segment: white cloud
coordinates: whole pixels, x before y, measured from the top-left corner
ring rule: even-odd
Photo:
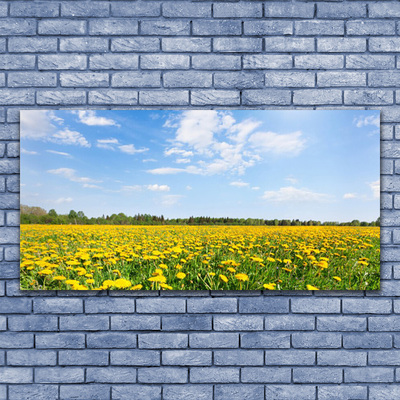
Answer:
[[[182,157],[190,157],[194,155],[193,151],[188,151],[174,147],[169,149],[164,152],[164,155],[168,156],[173,155],[178,155]]]
[[[29,151],[21,147],[21,152],[22,154],[37,155],[38,153],[39,152],[33,151]]]
[[[51,114],[45,110],[20,110],[20,134],[21,138],[44,139],[51,135],[57,128],[52,122]]]
[[[73,111],[73,113],[78,115],[79,121],[80,122],[86,125],[93,126],[115,126],[120,127],[120,125],[115,121],[111,119],[103,117],[97,116],[95,111],[91,110],[83,111],[85,110],[80,110],[78,111]]]
[[[185,196],[179,195],[164,195],[161,202],[163,206],[167,206],[168,207],[173,206],[179,203],[179,200]]]
[[[378,114],[377,116],[371,115],[372,116],[367,116],[365,117],[361,116],[357,118],[355,118],[353,122],[354,122],[357,127],[359,128],[370,125],[375,126],[379,128],[380,126],[380,117]]]
[[[121,145],[117,147],[123,152],[131,155],[145,152],[149,150],[148,148],[136,149],[134,145],[133,144],[130,144],[126,145]]]
[[[61,152],[52,150],[46,150],[46,152],[59,155],[64,156],[70,158],[72,158],[71,154],[65,152]]]
[[[57,168],[59,169],[55,169],[47,170],[47,172],[55,175],[58,175],[73,182],[81,183],[84,187],[91,187],[87,185],[88,184],[97,183],[102,181],[95,180],[87,177],[81,177],[77,175],[77,171],[73,169],[69,168]],[[85,186],[86,183],[87,186]]]
[[[158,191],[165,192],[170,190],[170,187],[167,185],[162,185],[155,184],[151,185],[147,185],[146,188],[151,191]]]
[[[188,185],[186,186],[186,190],[192,190],[192,187]]]
[[[65,197],[62,197],[57,199],[53,202],[57,204],[67,203],[71,203],[73,200],[73,198],[69,197],[63,198]]]
[[[72,131],[67,128],[63,129],[65,130],[55,132],[50,139],[51,141],[59,144],[72,145],[77,145],[88,148],[92,146],[91,145],[82,134],[76,131]]]
[[[369,186],[372,191],[374,199],[375,198],[379,198],[380,196],[380,182],[381,181],[377,180],[376,181],[368,183]]]
[[[285,178],[285,180],[292,184],[292,185],[298,183],[298,180],[292,176],[287,176],[289,177]]]
[[[159,168],[148,170],[146,172],[157,175],[176,174],[178,173],[187,172],[186,169],[182,168],[163,167],[161,168]]]
[[[284,134],[278,134],[270,131],[268,132],[258,132],[251,135],[249,139],[249,143],[256,151],[275,154],[280,155],[284,154],[289,155],[298,155],[305,147],[305,141],[300,130],[292,133]]]
[[[260,190],[260,187],[256,186],[250,188],[253,190]]]
[[[176,159],[175,162],[179,164],[186,164],[191,162],[191,160],[187,158],[178,158],[180,159]]]
[[[157,162],[157,160],[155,159],[143,159],[142,161],[143,163],[152,162]]]
[[[118,139],[114,138],[110,138],[108,139],[98,139],[96,145],[96,147],[108,150],[113,150],[114,152],[115,148],[114,145],[120,144],[119,143]]]
[[[265,191],[262,198],[268,201],[277,202],[294,202],[292,203],[301,202],[319,202],[328,200],[329,196],[325,194],[314,192],[308,189],[298,189],[290,186],[288,187],[283,187],[276,191]]]
[[[241,188],[241,187],[245,187],[249,186],[249,183],[244,182],[240,181],[233,181],[235,182],[231,182],[229,185]]]
[[[124,191],[129,191],[127,192],[136,191],[141,191],[142,189],[143,188],[139,185],[132,185],[130,186],[123,186],[122,189]]]
[[[261,121],[255,121],[250,119],[246,119],[246,120],[232,126],[230,130],[230,132],[238,133],[234,136],[232,136],[232,138],[235,142],[244,143],[247,139],[250,133],[252,132],[261,125]]]
[[[347,193],[343,195],[343,199],[353,199],[357,197],[358,196],[354,193]]]

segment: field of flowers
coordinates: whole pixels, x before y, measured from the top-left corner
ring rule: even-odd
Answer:
[[[256,290],[378,290],[380,286],[380,232],[378,227],[343,227],[321,226],[316,227],[252,226],[104,226],[62,225],[21,225],[21,289],[46,290]]]

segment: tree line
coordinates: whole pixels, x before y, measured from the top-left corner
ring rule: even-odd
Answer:
[[[371,222],[361,221],[356,219],[348,222],[327,221],[323,222],[314,220],[284,219],[239,218],[202,216],[198,217],[191,216],[188,218],[166,218],[162,215],[158,216],[147,214],[136,214],[133,216],[128,216],[122,213],[90,218],[85,215],[83,211],[78,211],[72,210],[67,214],[58,214],[55,209],[47,211],[40,207],[32,207],[21,204],[21,224],[61,224],[65,225],[69,224],[86,225],[246,225],[259,226],[263,225],[272,226],[380,226],[380,217],[376,220]]]

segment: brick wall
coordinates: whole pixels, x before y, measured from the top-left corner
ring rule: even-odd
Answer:
[[[400,3],[396,1],[214,1],[1,1],[0,6],[0,399],[20,400],[31,399],[172,399],[250,399],[367,399],[371,400],[400,398],[400,211],[400,89],[400,35]],[[152,293],[23,292],[19,291],[19,125],[19,110],[37,108],[260,108],[294,109],[298,108],[381,109],[382,239],[381,292],[196,292]]]

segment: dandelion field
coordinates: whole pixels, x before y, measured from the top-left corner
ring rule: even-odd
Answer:
[[[60,225],[21,225],[21,289],[38,290],[274,290],[378,290],[380,280],[380,240],[378,227],[343,227],[321,226],[310,227],[202,226],[108,226]]]

